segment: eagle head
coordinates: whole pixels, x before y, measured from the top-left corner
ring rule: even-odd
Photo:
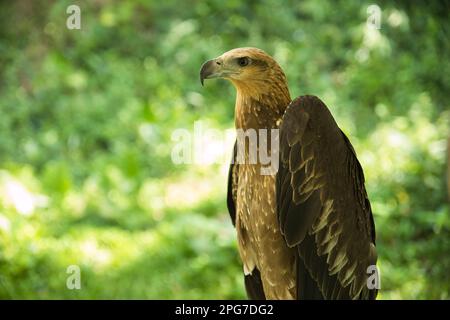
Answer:
[[[231,81],[240,94],[257,98],[263,94],[275,92],[289,95],[285,74],[277,62],[269,55],[261,49],[249,47],[233,49],[224,53],[218,57],[207,61],[202,65],[200,73],[200,80],[203,86],[205,79],[222,78]]]

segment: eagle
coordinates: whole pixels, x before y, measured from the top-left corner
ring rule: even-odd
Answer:
[[[377,288],[368,285],[369,267],[376,265],[375,227],[370,204],[366,190],[364,174],[355,151],[346,135],[339,128],[327,106],[316,96],[307,95],[291,100],[286,77],[282,69],[274,59],[261,49],[248,47],[230,50],[216,58],[207,61],[201,66],[200,79],[202,86],[205,79],[222,78],[231,81],[236,90],[235,115],[235,128],[241,132],[255,131],[268,133],[269,138],[257,135],[256,149],[266,148],[268,153],[278,159],[278,168],[268,173],[261,170],[266,163],[259,159],[251,161],[251,144],[245,145],[250,135],[236,141],[229,170],[227,201],[228,210],[236,230],[239,255],[243,263],[244,281],[247,294],[250,299],[376,299]]]

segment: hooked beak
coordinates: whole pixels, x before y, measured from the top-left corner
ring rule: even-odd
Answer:
[[[204,83],[204,80],[207,79],[217,78],[222,76],[221,68],[221,64],[217,59],[213,59],[205,62],[202,66],[200,72],[200,81],[203,87]]]

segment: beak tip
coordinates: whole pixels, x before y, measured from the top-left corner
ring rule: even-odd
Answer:
[[[213,60],[209,60],[202,64],[204,65],[201,66],[200,75],[200,81],[202,86],[204,86],[204,81],[205,79],[209,79],[211,75],[214,71],[214,68],[215,64],[213,63],[214,59]]]

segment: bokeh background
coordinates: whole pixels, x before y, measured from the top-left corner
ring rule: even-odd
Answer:
[[[106,0],[84,1],[17,1],[2,1],[0,5],[0,299],[142,298],[147,299],[245,298],[242,274],[232,227],[225,207],[227,163],[175,165],[171,159],[174,129],[183,128],[192,131],[194,122],[201,120],[211,128],[225,130],[233,127],[235,89],[224,81],[209,81],[203,89],[197,76],[202,62],[236,46],[257,46],[272,54],[286,71],[292,95],[315,94],[323,99],[354,145],[365,172],[376,224],[381,280],[380,299],[450,299],[450,216],[446,182],[447,140],[449,135],[450,49],[449,2],[376,1],[381,11],[380,30],[367,25],[369,1],[245,1],[233,0],[193,1]],[[66,7],[74,3],[81,7],[81,30],[66,29]],[[81,267],[81,290],[69,290],[66,286],[68,265]],[[228,158],[230,150],[214,140],[206,145],[207,156]]]

